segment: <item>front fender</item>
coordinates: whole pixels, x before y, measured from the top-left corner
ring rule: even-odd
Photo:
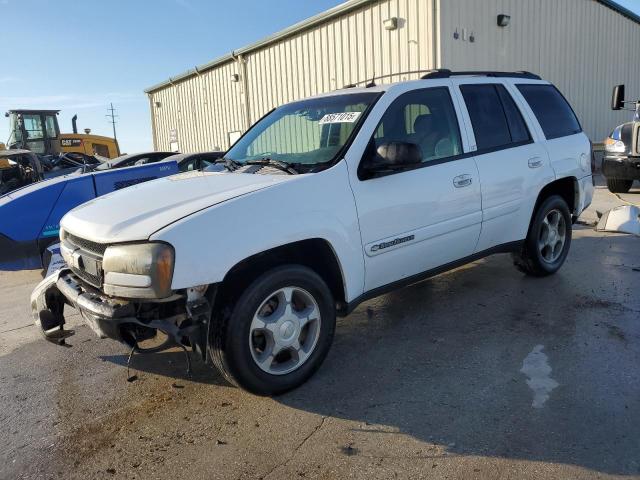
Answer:
[[[303,240],[317,238],[326,240],[334,250],[344,277],[345,295],[348,301],[360,295],[363,289],[364,263],[354,198],[348,182],[347,168],[343,161],[333,167],[318,173],[300,175],[294,179],[266,189],[247,194],[195,213],[166,227],[152,235],[149,240],[165,241],[174,246],[176,254],[172,288],[176,290],[194,286],[221,282],[232,267],[241,261],[253,255],[276,247]]]

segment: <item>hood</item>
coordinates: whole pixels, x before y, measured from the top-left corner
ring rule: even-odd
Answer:
[[[140,184],[96,198],[72,210],[62,218],[61,225],[63,229],[85,239],[101,243],[110,243],[145,240],[156,231],[180,219],[206,208],[248,193],[269,187],[285,181],[290,181],[297,176],[279,175],[262,175],[235,173],[201,172],[195,171],[163,178]]]

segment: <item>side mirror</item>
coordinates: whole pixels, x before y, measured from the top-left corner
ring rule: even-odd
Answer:
[[[373,143],[368,151],[371,152],[366,158],[362,165],[362,169],[368,179],[378,173],[401,170],[421,164],[423,159],[421,148],[416,144],[407,142],[393,141],[380,144],[376,149]]]
[[[614,87],[612,95],[612,101],[611,106],[612,110],[619,110],[623,109],[624,105],[625,97],[625,85],[618,85]]]

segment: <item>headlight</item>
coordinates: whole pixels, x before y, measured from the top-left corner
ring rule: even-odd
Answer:
[[[622,140],[622,126],[617,126],[613,131],[610,136],[606,138],[604,144],[606,152],[613,153],[624,153],[626,150],[626,146]]]
[[[104,283],[104,292],[109,295],[131,298],[163,298],[171,295],[171,285],[174,263],[174,248],[164,243],[141,243],[109,246],[106,250],[103,259]]]
[[[624,143],[620,140],[615,140],[609,137],[604,142],[606,152],[615,153],[623,153],[626,151],[626,147]]]

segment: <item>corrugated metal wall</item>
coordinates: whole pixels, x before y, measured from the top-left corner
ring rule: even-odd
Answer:
[[[630,119],[630,112],[614,112],[610,110],[611,91],[615,84],[626,83],[628,95],[640,96],[640,25],[605,6],[593,0],[441,0],[441,50],[442,66],[449,69],[529,70],[556,84],[572,104],[585,130],[594,142],[601,142],[616,125]],[[511,15],[510,26],[503,28],[497,27],[497,15],[501,13]],[[453,39],[457,31],[459,39]],[[469,42],[472,34],[475,42]]]
[[[382,0],[372,2],[281,40],[241,53],[245,63],[249,121],[253,123],[272,108],[289,101],[340,88],[347,84],[366,81],[375,75],[379,77],[399,72],[431,69],[435,67],[434,54],[435,50],[433,30],[434,20],[433,0]],[[177,131],[180,152],[190,152],[221,148],[226,149],[229,145],[229,133],[246,129],[243,69],[239,62],[231,60],[218,66],[151,93],[150,102],[156,150],[169,149],[171,129]],[[385,30],[383,21],[391,17],[399,17],[399,28],[394,31]],[[385,82],[416,78],[418,74],[386,77]],[[234,73],[240,75],[240,81],[232,83],[231,78]]]
[[[625,82],[629,96],[640,95],[640,25],[594,0],[372,0],[286,37],[238,51],[245,65],[228,58],[215,66],[152,92],[150,98],[156,150],[169,149],[172,129],[176,131],[180,151],[189,152],[229,147],[229,134],[244,130],[270,109],[283,103],[370,79],[395,73],[441,67],[456,70],[529,70],[540,74],[557,85],[572,103],[586,131],[594,141],[599,142],[618,124],[631,118],[627,112],[611,112],[609,105],[612,85]],[[495,20],[500,12],[511,15],[511,24],[505,28],[498,27]],[[399,29],[386,31],[382,22],[392,17],[399,18]],[[386,77],[379,81],[388,82],[417,77],[418,74]],[[232,74],[240,75],[238,82],[231,81]]]
[[[236,73],[236,62],[228,62],[217,67],[183,81],[177,82],[172,86],[154,92],[150,95],[155,149],[161,151],[170,150],[170,137],[172,129],[176,131],[180,151],[187,152],[204,151],[225,148],[228,144],[228,133],[245,129],[242,99],[242,82],[231,82],[232,75]]]

